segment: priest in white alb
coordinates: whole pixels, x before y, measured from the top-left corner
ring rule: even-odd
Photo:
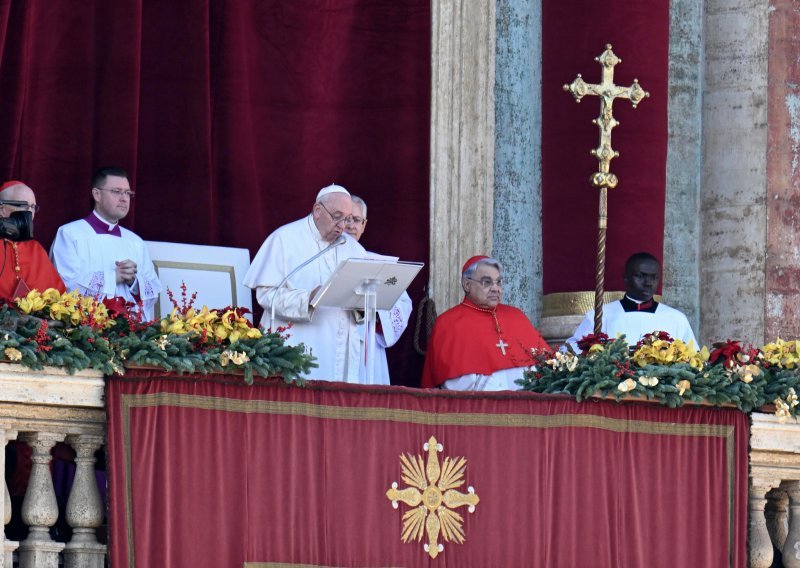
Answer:
[[[68,290],[76,290],[82,294],[100,299],[117,297],[140,306],[144,320],[153,319],[153,307],[162,288],[144,241],[133,232],[118,224],[128,214],[134,194],[124,169],[112,167],[105,167],[97,170],[92,179],[92,195],[94,202],[94,209],[88,216],[60,227],[50,250],[50,257]]]
[[[407,327],[412,309],[412,301],[405,290],[391,309],[387,310],[377,310],[378,322],[375,347],[374,372],[371,380],[366,377],[366,367],[363,356],[358,380],[363,384],[390,384],[390,377],[386,349],[396,344],[402,334]],[[345,231],[359,241],[364,232],[367,222],[367,206],[364,200],[358,196],[352,195],[353,208],[352,215],[345,226]],[[358,326],[363,348],[366,325],[362,324]]]
[[[693,331],[686,316],[678,310],[655,300],[653,296],[657,290],[660,278],[660,265],[655,256],[645,252],[632,254],[626,261],[623,278],[626,290],[623,299],[605,305],[603,309],[601,331],[613,339],[620,335],[624,335],[628,345],[634,345],[645,335],[662,331],[687,344],[691,342],[698,347]],[[581,352],[577,344],[583,337],[594,332],[594,310],[589,310],[573,335],[565,342],[573,347],[574,352]]]
[[[343,230],[352,215],[352,202],[349,192],[343,187],[335,184],[321,189],[309,215],[275,230],[262,245],[244,279],[244,285],[255,290],[258,303],[265,309],[261,322],[264,328],[284,326],[290,323],[288,343],[292,345],[303,343],[315,358],[318,367],[312,369],[305,378],[355,383],[359,382],[359,366],[361,354],[361,342],[354,314],[351,310],[329,307],[311,307],[310,301],[318,288],[326,282],[341,261],[351,258],[364,258],[367,254],[364,248]],[[318,253],[322,254],[284,281],[289,274]],[[273,306],[275,314],[275,320],[270,322]]]

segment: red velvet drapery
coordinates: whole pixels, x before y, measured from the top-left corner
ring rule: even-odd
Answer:
[[[36,235],[47,249],[58,225],[84,216],[88,210],[90,174],[99,165],[117,165],[128,169],[137,194],[132,212],[123,223],[146,239],[246,247],[253,255],[267,234],[279,226],[307,214],[319,188],[336,181],[368,201],[370,222],[363,241],[368,250],[428,262],[428,181],[430,82],[430,8],[428,0],[291,0],[244,1],[206,0],[121,0],[110,2],[0,1],[0,6],[0,178],[22,179],[35,189],[42,209],[36,218]],[[420,362],[411,352],[409,331],[406,344],[393,349],[400,379],[406,366],[411,381],[416,381]],[[412,285],[411,296],[418,300],[427,277],[423,273]]]
[[[322,383],[299,388],[268,380],[249,388],[236,379],[200,380],[129,371],[128,378],[110,378],[107,391],[111,524],[111,558],[114,566],[286,566],[436,566],[449,567],[582,566],[605,567],[744,566],[746,559],[749,418],[736,410],[694,407],[675,410],[659,406],[591,401],[579,404],[569,398],[521,393],[481,395]],[[445,547],[438,559],[431,561],[420,542],[402,543],[403,515],[414,508],[402,503],[395,510],[386,494],[395,481],[401,491],[411,484],[401,476],[401,455],[419,456],[425,465],[430,464],[424,444],[433,436],[442,447],[437,459],[466,457],[463,482],[453,488],[465,494],[471,486],[479,499],[474,512],[448,504],[463,520],[464,543],[438,540]]]
[[[615,67],[615,84],[630,86],[636,77],[651,96],[633,110],[629,101],[618,99],[613,106],[613,114],[621,124],[613,130],[612,146],[621,156],[611,161],[611,170],[620,180],[618,187],[609,191],[609,226],[607,238],[606,290],[624,290],[622,275],[625,261],[633,252],[648,251],[661,260],[663,251],[666,179],[670,1],[666,0],[610,0],[606,2],[583,0],[549,0],[542,3],[542,169],[543,289],[545,294],[593,290],[597,237],[598,191],[590,186],[589,176],[598,169],[597,159],[588,153],[600,143],[598,129],[590,121],[599,115],[599,97],[588,96],[577,106],[571,94],[562,91],[562,85],[570,83],[579,72],[588,83],[600,82],[600,65],[593,60],[609,42],[622,62]]]

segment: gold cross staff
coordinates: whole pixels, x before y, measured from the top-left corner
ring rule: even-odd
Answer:
[[[614,67],[623,61],[613,53],[611,44],[606,44],[606,50],[594,60],[599,62],[602,68],[601,80],[600,84],[590,84],[585,82],[579,73],[571,84],[563,86],[564,90],[571,92],[578,103],[586,95],[600,96],[601,108],[599,117],[591,121],[600,129],[600,143],[597,148],[591,150],[591,154],[598,158],[599,168],[590,178],[592,186],[600,189],[596,270],[594,334],[601,333],[602,322],[607,222],[607,189],[616,187],[618,179],[610,170],[610,161],[620,154],[611,147],[611,137],[612,129],[620,124],[612,115],[613,102],[615,98],[629,99],[635,109],[644,98],[649,97],[649,93],[643,90],[636,78],[630,87],[622,87],[614,84]]]

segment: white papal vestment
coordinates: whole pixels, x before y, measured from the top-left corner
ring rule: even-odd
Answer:
[[[397,342],[407,326],[412,310],[412,302],[407,293],[404,291],[393,307],[389,310],[376,310],[381,325],[382,333],[376,333],[376,340],[374,364],[374,372],[372,380],[366,380],[366,368],[365,355],[362,355],[358,381],[362,384],[375,384],[386,385],[390,384],[390,377],[386,349],[393,346]],[[359,330],[363,348],[366,326],[361,324]]]
[[[357,383],[359,379],[359,364],[361,352],[361,337],[353,314],[348,310],[326,307],[309,309],[309,296],[314,289],[326,282],[341,261],[351,258],[364,258],[367,254],[364,248],[349,235],[343,234],[346,243],[334,248],[293,275],[282,288],[275,289],[287,274],[330,244],[323,240],[313,221],[313,216],[309,216],[278,228],[263,243],[244,279],[244,285],[256,291],[257,300],[264,309],[261,324],[268,329],[274,294],[275,312],[274,328],[292,323],[287,343],[293,345],[303,343],[317,359],[318,368],[313,368],[306,377],[310,379],[343,381]]]

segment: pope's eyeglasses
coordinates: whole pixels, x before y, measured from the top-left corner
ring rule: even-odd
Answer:
[[[344,216],[340,214],[335,215],[331,214],[329,210],[325,206],[322,202],[318,202],[321,207],[326,211],[331,218],[335,225],[352,224],[355,219],[351,216]]]

